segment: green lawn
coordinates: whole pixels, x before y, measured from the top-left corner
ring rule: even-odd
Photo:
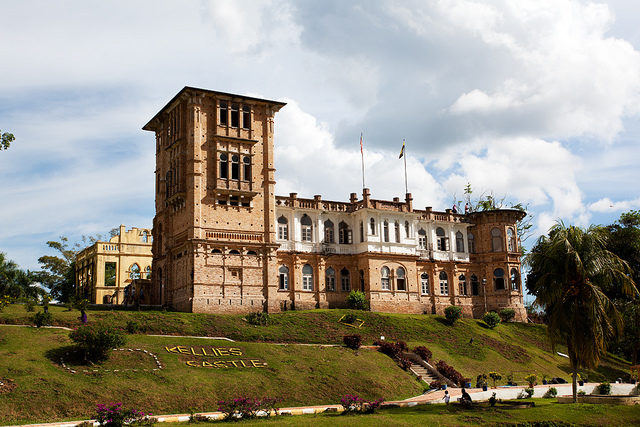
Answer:
[[[215,340],[130,335],[127,347],[147,350],[157,355],[164,368],[158,371],[142,371],[156,367],[153,358],[141,352],[115,351],[113,358],[101,365],[88,367],[74,364],[72,356],[66,356],[70,367],[79,371],[74,375],[60,365],[59,360],[70,348],[69,332],[53,329],[40,329],[2,326],[0,333],[0,378],[11,379],[16,386],[12,392],[0,394],[0,424],[11,424],[86,418],[91,416],[97,403],[123,402],[138,409],[155,413],[168,413],[217,410],[217,401],[244,395],[277,397],[282,399],[282,405],[292,406],[335,403],[346,393],[356,393],[368,399],[383,397],[388,400],[405,398],[421,393],[423,389],[410,374],[398,368],[391,359],[373,350],[363,349],[356,352],[342,347],[327,347],[219,341]],[[242,360],[251,367],[251,360],[267,363],[264,368],[234,368],[190,367],[186,362],[198,365],[215,360]],[[191,347],[197,354],[212,353],[211,348],[239,348],[242,356],[207,357],[190,354]],[[168,352],[165,346],[174,352],[177,345],[188,354]]]

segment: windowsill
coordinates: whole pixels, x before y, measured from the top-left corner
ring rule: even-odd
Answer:
[[[289,290],[287,289],[278,289],[278,292],[289,292]]]

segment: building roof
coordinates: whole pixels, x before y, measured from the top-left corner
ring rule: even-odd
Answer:
[[[186,86],[178,92],[163,108],[159,110],[149,122],[143,126],[142,130],[153,131],[154,129],[151,123],[155,120],[163,113],[170,108],[175,101],[184,93],[188,91],[192,91],[221,96],[226,97],[237,97],[248,100],[271,104],[279,106],[280,108],[286,105],[286,103],[282,102],[265,99],[246,96],[242,95],[199,88],[188,86]]]

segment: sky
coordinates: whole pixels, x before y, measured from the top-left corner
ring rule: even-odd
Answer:
[[[364,137],[365,183],[375,199],[405,198],[403,161],[398,159],[403,138],[406,142],[408,186],[416,208],[446,209],[464,197],[464,187],[470,182],[474,197],[489,194],[526,205],[532,215],[533,233],[528,245],[558,220],[582,226],[613,223],[625,210],[640,209],[640,30],[640,1],[520,0],[516,1],[428,0],[348,0],[74,1],[0,1],[0,130],[12,132],[17,138],[8,151],[0,151],[0,249],[24,269],[38,269],[37,258],[49,252],[45,242],[63,235],[77,242],[82,235],[106,234],[119,225],[151,227],[154,210],[154,135],[140,128],[185,85],[288,102],[276,116],[276,193],[345,201],[351,192],[362,193],[360,134]]]

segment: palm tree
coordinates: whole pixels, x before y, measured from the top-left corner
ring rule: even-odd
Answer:
[[[564,343],[567,347],[572,373],[573,401],[576,402],[577,390],[576,377],[579,368],[595,368],[610,342],[622,332],[622,319],[614,305],[604,293],[603,288],[610,286],[619,286],[624,294],[638,296],[638,291],[631,277],[631,271],[627,264],[605,248],[605,235],[600,228],[592,226],[586,230],[573,226],[567,227],[560,221],[549,230],[549,237],[541,236],[532,251],[525,259],[525,264],[531,268],[527,285],[530,292],[537,297],[535,303],[545,309],[548,317],[548,334],[553,346]]]

